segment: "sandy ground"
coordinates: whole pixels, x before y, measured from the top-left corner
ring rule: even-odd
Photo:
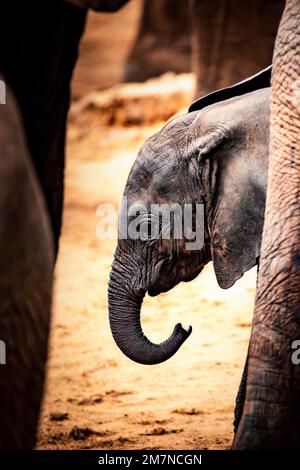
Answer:
[[[92,123],[74,123],[69,126],[64,223],[56,274],[55,293],[47,384],[37,448],[44,449],[226,449],[231,444],[234,401],[246,354],[255,292],[255,269],[248,273],[231,290],[223,291],[218,287],[211,264],[194,282],[179,285],[170,292],[151,299],[147,298],[143,307],[142,322],[146,334],[154,341],[160,341],[168,336],[177,322],[193,325],[193,333],[176,355],[164,364],[153,366],[137,365],[123,356],[114,343],[109,328],[107,310],[107,282],[116,240],[99,240],[96,235],[97,218],[96,209],[100,203],[110,203],[117,207],[130,168],[143,141],[162,126],[162,122],[150,125],[102,127]]]

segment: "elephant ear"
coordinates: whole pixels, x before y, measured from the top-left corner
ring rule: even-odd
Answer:
[[[256,74],[246,79],[231,86],[214,91],[198,99],[191,104],[189,108],[189,112],[200,110],[215,103],[227,100],[234,97],[244,95],[250,92],[263,88],[270,87],[272,68],[272,66],[269,66],[264,69],[260,71]]]
[[[232,286],[243,274],[254,266],[260,253],[260,249],[264,218],[265,198],[265,189],[263,184],[256,175],[261,175],[265,173],[265,158],[259,155],[262,147],[258,146],[257,154],[254,146],[248,146],[246,136],[238,135],[226,135],[213,132],[210,138],[206,136],[200,152],[200,157],[203,167],[202,171],[206,204],[206,211],[211,247],[211,255],[217,280],[220,287],[226,289]]]
[[[217,280],[220,287],[226,289],[232,286],[247,271],[255,265],[260,254],[261,237],[263,228],[263,219],[264,209],[263,205],[257,206],[258,201],[253,187],[253,192],[249,190],[241,195],[241,198],[237,199],[234,194],[229,193],[221,195],[226,203],[221,203],[215,218],[213,226],[210,233],[211,239],[211,254]]]

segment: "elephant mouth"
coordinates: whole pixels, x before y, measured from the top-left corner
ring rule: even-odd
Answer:
[[[150,297],[154,297],[160,295],[161,293],[165,293],[168,292],[173,289],[176,285],[182,281],[182,279],[181,279],[176,276],[174,277],[170,276],[170,278],[167,283],[162,279],[158,279],[158,280],[148,287],[147,292]]]
[[[206,263],[202,262],[198,264],[194,269],[188,269],[185,267],[176,271],[175,273],[168,273],[167,277],[168,279],[164,279],[164,276],[157,275],[156,279],[148,287],[147,292],[150,297],[154,297],[160,295],[161,293],[165,293],[171,290],[178,284],[182,282],[189,282],[196,278],[203,269]]]
[[[160,290],[154,287],[152,287],[148,289],[148,294],[150,297],[154,297],[157,296],[163,292],[163,291]]]

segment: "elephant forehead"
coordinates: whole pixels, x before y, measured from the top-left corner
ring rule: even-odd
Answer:
[[[127,187],[132,187],[147,188],[151,185],[155,185],[162,180],[167,180],[179,172],[182,165],[182,159],[179,157],[183,156],[186,150],[186,143],[179,145],[177,141],[172,139],[171,141],[161,140],[159,145],[157,144],[154,148],[148,140],[142,148],[133,166],[127,183]]]
[[[161,152],[160,157],[157,155],[153,155],[137,159],[132,169],[125,188],[131,192],[139,191],[144,189],[147,190],[156,188],[157,190],[159,184],[163,182],[167,182],[177,175],[178,169],[178,163],[177,158],[175,158],[174,152],[170,151],[171,152]]]
[[[151,182],[148,185],[144,184],[143,186],[138,182],[133,182],[133,184],[128,186],[126,193],[126,195],[131,203],[135,203],[137,201],[143,201],[146,205],[154,203],[158,204],[163,203],[167,203],[171,201],[177,201],[182,197],[180,197],[183,187],[175,173],[167,177],[162,176],[162,177],[157,176],[152,178]]]
[[[147,142],[148,147],[156,154],[160,154],[162,150],[167,150],[171,151],[172,149],[176,151],[176,148],[181,147],[186,144],[186,140],[188,131],[197,114],[198,113],[192,113],[188,114],[186,113],[169,121],[161,130],[150,138]]]

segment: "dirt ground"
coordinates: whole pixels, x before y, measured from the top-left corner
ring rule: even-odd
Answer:
[[[176,355],[164,364],[153,366],[138,365],[125,358],[114,343],[109,328],[107,310],[107,282],[116,241],[97,239],[96,230],[99,219],[96,215],[96,207],[102,203],[110,203],[117,207],[130,168],[142,143],[162,126],[162,121],[154,124],[100,126],[92,118],[72,122],[69,127],[68,137],[64,223],[56,274],[55,292],[47,384],[37,449],[225,449],[231,444],[234,401],[246,354],[254,299],[256,271],[252,270],[231,289],[224,291],[218,287],[211,264],[193,282],[180,284],[170,292],[151,299],[147,298],[143,306],[142,323],[146,334],[154,341],[160,341],[168,336],[177,322],[193,326],[193,333]]]

